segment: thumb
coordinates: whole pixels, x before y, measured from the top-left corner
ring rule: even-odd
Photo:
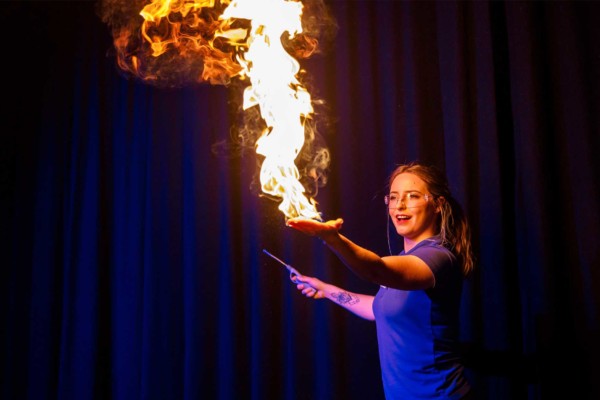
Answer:
[[[301,283],[305,283],[305,278],[303,275],[297,274],[293,274],[291,279],[294,283],[298,284]]]
[[[299,284],[303,284],[305,287],[308,286],[315,288],[314,278],[308,276],[300,275],[296,275],[294,278],[294,283]]]
[[[334,220],[332,225],[337,229],[340,230],[344,222],[342,218],[336,218],[338,219]]]

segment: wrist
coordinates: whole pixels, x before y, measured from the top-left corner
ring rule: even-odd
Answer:
[[[339,238],[339,233],[336,231],[332,231],[330,232],[324,232],[316,236],[323,242],[323,244],[327,245],[332,243],[337,238]]]

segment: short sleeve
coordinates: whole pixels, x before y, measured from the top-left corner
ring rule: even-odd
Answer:
[[[435,287],[443,283],[445,279],[456,267],[457,260],[455,255],[449,250],[440,244],[434,242],[432,243],[427,243],[421,246],[417,245],[416,247],[406,254],[415,256],[423,260],[432,271],[435,279]]]

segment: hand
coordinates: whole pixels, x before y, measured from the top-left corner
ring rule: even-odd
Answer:
[[[335,234],[341,229],[343,222],[341,218],[334,220],[330,220],[325,222],[321,222],[316,220],[299,217],[296,217],[288,220],[286,224],[291,227],[311,236],[316,236],[325,239],[328,235]]]
[[[317,278],[300,275],[296,275],[293,280],[297,285],[297,289],[301,291],[303,295],[307,297],[311,297],[315,299],[320,299],[325,297],[324,288],[325,288],[325,284]]]

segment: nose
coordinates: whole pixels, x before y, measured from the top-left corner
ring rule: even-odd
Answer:
[[[395,209],[402,209],[406,208],[406,204],[405,203],[404,198],[398,198],[396,201],[394,206],[390,208]]]

